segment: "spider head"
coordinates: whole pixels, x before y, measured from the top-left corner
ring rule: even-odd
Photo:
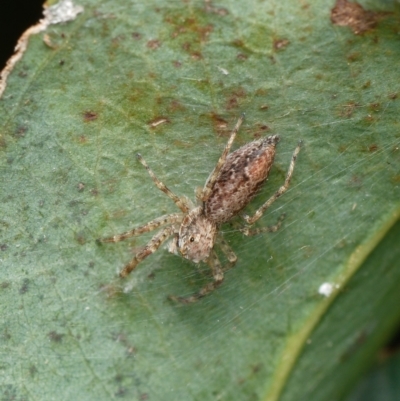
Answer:
[[[183,257],[196,263],[206,260],[209,256],[214,245],[217,228],[215,223],[210,220],[205,216],[201,206],[193,209],[184,217],[179,230],[179,236],[177,240],[177,247],[182,255]]]

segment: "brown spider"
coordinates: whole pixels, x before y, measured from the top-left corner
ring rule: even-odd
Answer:
[[[256,140],[245,145],[232,153],[228,154],[237,133],[244,119],[243,114],[237,122],[223,151],[214,169],[208,178],[203,188],[196,192],[196,196],[199,206],[194,206],[188,198],[177,196],[157,178],[140,154],[137,155],[139,161],[145,167],[156,186],[170,198],[179,208],[182,212],[165,215],[155,219],[144,225],[127,232],[98,240],[100,242],[117,242],[136,235],[151,231],[163,225],[168,225],[158,232],[135,256],[123,269],[120,273],[120,277],[126,277],[144,259],[157,250],[164,241],[173,236],[172,240],[169,246],[169,251],[176,254],[180,254],[185,258],[196,263],[205,261],[211,269],[214,281],[209,283],[198,292],[188,297],[182,297],[170,296],[171,299],[185,303],[192,303],[212,292],[223,283],[224,272],[235,264],[237,257],[225,240],[219,230],[220,225],[228,221],[239,213],[257,193],[261,186],[267,178],[275,157],[275,148],[280,136],[275,135]],[[252,217],[246,215],[242,216],[248,225],[239,229],[246,235],[253,235],[263,232],[274,232],[278,230],[284,217],[280,217],[276,225],[252,230],[250,228],[263,214],[270,205],[287,190],[293,173],[296,158],[300,150],[301,142],[299,142],[293,154],[284,184],[260,207]],[[214,248],[215,244],[219,245],[229,262],[228,267],[223,269]]]

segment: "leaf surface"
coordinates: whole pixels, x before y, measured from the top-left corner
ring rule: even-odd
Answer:
[[[82,400],[125,398],[132,400],[311,400],[331,400],[343,396],[399,320],[399,295],[395,288],[400,276],[398,247],[400,204],[400,180],[399,79],[398,14],[389,1],[384,11],[392,11],[374,30],[357,37],[349,28],[331,25],[329,3],[230,1],[212,4],[200,1],[152,1],[142,2],[81,0],[84,11],[72,22],[53,26],[30,38],[28,49],[9,77],[0,104],[0,143],[1,195],[0,239],[1,364],[0,387],[3,399]],[[233,224],[220,228],[239,258],[235,268],[227,272],[223,286],[195,305],[179,306],[167,302],[167,294],[186,295],[195,292],[211,279],[206,266],[196,266],[162,249],[147,258],[127,280],[120,280],[116,274],[151,236],[146,235],[116,244],[96,245],[96,238],[122,232],[178,209],[154,184],[135,156],[139,151],[160,179],[175,193],[193,198],[195,188],[203,185],[222,151],[230,131],[242,111],[247,116],[235,143],[236,147],[264,135],[280,134],[281,139],[269,181],[246,212],[252,213],[283,183],[293,150],[300,139],[304,141],[289,190],[257,222],[258,227],[274,224],[283,212],[287,217],[277,233],[245,238]],[[319,290],[325,282],[334,290],[330,296],[321,295]]]

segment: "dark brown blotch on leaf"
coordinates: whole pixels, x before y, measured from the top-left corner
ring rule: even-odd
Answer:
[[[98,114],[92,111],[85,111],[83,114],[84,121],[87,122],[96,120],[98,118]]]
[[[211,117],[214,129],[218,134],[218,135],[222,135],[225,134],[226,131],[228,126],[228,121],[221,116],[215,113],[211,113]]]
[[[348,26],[353,30],[354,34],[359,35],[368,32],[375,28],[379,21],[388,15],[388,12],[377,12],[364,9],[361,5],[356,2],[350,2],[346,0],[337,0],[335,5],[331,11],[331,21],[334,25],[343,26]]]
[[[378,146],[377,144],[373,144],[371,145],[370,145],[368,149],[370,153],[371,152],[374,152],[378,150]]]

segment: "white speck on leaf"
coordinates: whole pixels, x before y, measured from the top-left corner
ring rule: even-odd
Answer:
[[[339,288],[339,285],[332,283],[326,282],[322,284],[321,284],[318,290],[318,293],[325,296],[325,297],[329,297],[333,292],[334,290]]]
[[[217,66],[219,67],[217,67],[220,72],[225,75],[228,75],[229,73],[229,71],[224,68]]]

